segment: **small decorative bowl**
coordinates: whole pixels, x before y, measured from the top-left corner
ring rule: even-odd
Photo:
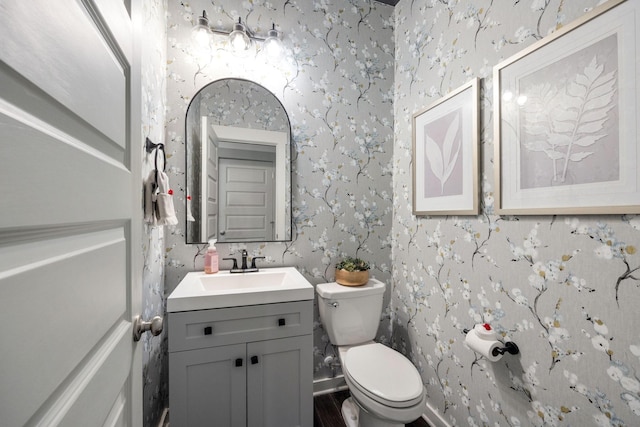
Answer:
[[[368,282],[369,276],[369,271],[355,271],[351,272],[346,270],[336,269],[335,274],[335,279],[336,283],[346,286],[360,286],[364,285]]]

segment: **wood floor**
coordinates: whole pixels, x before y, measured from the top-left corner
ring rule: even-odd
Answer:
[[[341,414],[341,406],[343,401],[350,396],[348,390],[314,397],[314,427],[346,427]],[[430,425],[421,418],[405,426],[409,427],[430,427]],[[170,427],[168,410],[163,416],[162,427]]]
[[[327,394],[314,397],[314,427],[345,427],[341,413],[341,406],[343,401],[349,397],[349,392],[345,390],[330,394]],[[429,425],[421,418],[416,421],[405,426],[409,427],[429,427]]]

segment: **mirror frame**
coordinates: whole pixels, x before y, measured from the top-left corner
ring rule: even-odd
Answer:
[[[225,81],[231,81],[248,83],[258,87],[270,94],[277,101],[283,112],[287,122],[285,131],[288,133],[289,179],[289,188],[285,192],[285,201],[288,201],[289,221],[285,223],[285,234],[288,225],[289,232],[285,239],[261,241],[234,241],[216,242],[226,244],[272,242],[288,242],[293,240],[293,213],[292,200],[293,178],[293,137],[290,118],[288,112],[279,98],[271,91],[262,85],[258,83],[248,79],[232,77],[225,77],[210,82],[201,87],[192,97],[188,105],[184,115],[184,132],[185,138],[184,142],[185,150],[185,176],[184,180],[185,184],[185,240],[186,244],[203,244],[208,242],[199,242],[197,238],[189,242],[189,222],[187,212],[187,207],[188,203],[186,190],[190,188],[189,181],[190,171],[188,166],[190,153],[188,128],[189,124],[188,115],[193,103],[204,90],[211,85]],[[202,227],[202,219],[200,221]]]

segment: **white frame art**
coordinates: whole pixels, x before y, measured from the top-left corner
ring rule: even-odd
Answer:
[[[479,102],[478,79],[475,78],[426,108],[414,114],[412,122],[412,141],[413,215],[478,215],[478,157],[479,123],[478,116]]]
[[[582,17],[494,67],[494,103],[496,107],[494,152],[496,213],[501,214],[605,214],[640,213],[640,149],[638,145],[640,96],[638,63],[640,44],[640,32],[637,27],[639,7],[636,1],[610,0]]]

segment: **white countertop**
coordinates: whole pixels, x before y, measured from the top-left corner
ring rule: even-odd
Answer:
[[[279,267],[277,268],[262,268],[259,272],[241,273],[231,273],[225,270],[214,274],[206,274],[202,272],[189,272],[167,299],[167,312],[175,312],[210,309],[306,300],[312,300],[314,296],[314,288],[295,267]]]

